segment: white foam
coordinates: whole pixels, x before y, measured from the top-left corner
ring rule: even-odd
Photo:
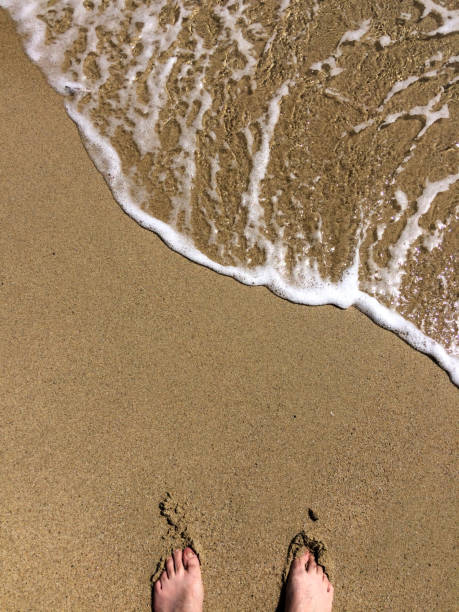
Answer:
[[[441,93],[440,93],[432,99],[426,106],[419,106],[411,108],[408,114],[415,117],[419,116],[425,118],[425,123],[423,127],[416,137],[416,139],[420,139],[425,133],[437,120],[449,118],[449,110],[447,102],[437,111],[432,110],[435,105],[437,104],[441,97]]]
[[[211,172],[210,183],[210,187],[207,191],[208,195],[212,199],[217,203],[221,201],[221,197],[217,189],[217,174],[220,169],[219,154],[218,150],[215,156],[210,157]]]
[[[280,0],[280,3],[278,11],[279,11],[279,16],[280,14],[281,18],[290,5],[291,0]]]
[[[129,178],[123,175],[120,160],[109,139],[117,125],[112,124],[106,135],[101,134],[83,111],[78,110],[78,104],[85,92],[98,85],[80,75],[77,79],[61,72],[63,48],[71,42],[71,31],[63,34],[62,45],[45,46],[45,25],[35,19],[43,3],[38,1],[0,0],[0,5],[9,9],[28,38],[26,45],[29,56],[42,67],[54,87],[66,97],[66,110],[79,128],[88,151],[110,186],[116,199],[127,213],[143,226],[157,233],[171,248],[198,263],[250,285],[265,285],[275,293],[294,302],[311,305],[334,304],[342,308],[354,305],[379,324],[397,333],[417,349],[433,356],[449,373],[454,383],[459,385],[459,358],[428,337],[413,324],[366,293],[359,280],[359,247],[365,236],[363,225],[352,263],[338,282],[334,284],[320,277],[317,265],[305,254],[296,260],[292,278],[285,273],[286,242],[282,239],[286,228],[276,221],[283,217],[275,208],[282,190],[271,197],[273,212],[271,222],[278,231],[277,239],[272,243],[264,237],[264,210],[260,204],[261,187],[269,166],[271,141],[279,119],[282,101],[294,83],[284,82],[267,104],[267,110],[257,122],[261,132],[261,145],[254,151],[254,138],[248,125],[243,130],[252,164],[248,188],[241,201],[248,211],[246,236],[250,244],[265,247],[266,263],[253,269],[240,266],[225,266],[214,262],[196,248],[191,239],[176,230],[176,221],[181,212],[189,222],[191,190],[196,170],[197,137],[203,129],[204,115],[212,112],[212,100],[203,76],[212,54],[198,35],[194,35],[194,54],[198,65],[184,69],[183,78],[189,79],[187,112],[178,119],[181,130],[179,139],[180,153],[175,156],[172,169],[179,185],[178,192],[173,200],[174,212],[170,223],[164,223],[142,210],[141,203],[130,193]],[[133,135],[141,153],[157,149],[159,145],[157,130],[160,112],[166,102],[165,86],[175,67],[178,53],[177,42],[185,20],[190,13],[186,2],[176,1],[179,12],[175,23],[159,28],[158,15],[168,0],[159,0],[146,6],[137,7],[133,21],[145,23],[140,39],[144,46],[137,64],[146,74],[151,104],[144,104],[128,86],[120,94],[120,104],[126,112],[135,107],[145,114],[128,115],[135,124]],[[427,249],[439,248],[443,228],[438,225],[429,234],[422,229],[419,220],[429,209],[436,196],[459,180],[459,173],[434,182],[426,182],[422,193],[416,201],[416,211],[410,217],[408,197],[400,187],[395,190],[395,197],[400,209],[395,217],[407,216],[407,222],[398,240],[391,248],[391,259],[386,269],[379,268],[373,261],[374,282],[371,291],[383,287],[397,297],[402,276],[400,270],[407,258],[410,246],[421,237]],[[243,21],[249,26],[246,14],[247,2],[230,0],[214,8],[224,27],[219,39],[222,44],[235,44],[246,63],[243,68],[233,70],[231,77],[236,81],[248,75],[255,87],[253,76],[257,61],[254,46],[244,35],[240,25]],[[357,29],[344,32],[332,56],[310,67],[318,72],[328,65],[331,77],[343,71],[336,61],[343,55],[342,46],[362,40],[369,31],[371,23],[367,18]],[[426,105],[390,114],[383,120],[390,123],[405,115],[424,117],[424,125],[418,135],[419,139],[434,122],[449,116],[447,104],[434,111],[440,98],[435,97]],[[423,18],[433,11],[443,19],[442,25],[428,35],[444,35],[457,30],[457,13],[429,0],[420,0],[424,7]],[[210,184],[207,194],[219,206],[221,202],[217,178],[221,166],[218,154],[210,161]],[[121,0],[114,0],[106,6],[104,14],[94,14],[94,20],[115,23],[124,4]],[[397,83],[387,92],[380,111],[392,97],[420,78],[413,76]],[[88,18],[82,3],[74,0],[67,3],[75,8],[74,19],[78,25]],[[322,242],[322,220],[319,216],[316,227],[308,238],[313,242]],[[218,227],[209,219],[210,244],[218,243]],[[150,66],[152,44],[160,50],[161,60]],[[88,32],[88,50],[95,50],[98,41]],[[372,118],[353,129],[358,132],[376,121]],[[254,23],[252,31],[263,37],[263,27]],[[289,0],[279,2],[280,13],[288,10]],[[340,93],[328,87],[326,93],[340,99]],[[381,223],[377,229],[377,238],[382,238],[385,228]],[[106,71],[108,65],[101,56],[100,71]],[[192,117],[193,101],[199,104],[199,111]],[[315,1],[312,11],[316,16],[321,6]],[[391,44],[382,36],[380,45]],[[157,180],[166,180],[166,170]],[[134,82],[135,74],[127,75]],[[305,240],[304,232],[297,236]],[[71,90],[75,99],[68,96]]]
[[[433,111],[434,106],[437,104],[445,90],[445,86],[441,86],[438,94],[430,100],[427,105],[414,107],[406,111],[391,113],[385,117],[379,127],[384,127],[406,116],[419,116],[425,119],[424,126],[417,135],[416,140],[419,140],[431,126],[440,119],[449,118],[449,112],[448,105],[444,104],[438,111]],[[445,72],[447,66],[457,62],[457,56],[452,56],[446,60],[442,66],[434,70],[429,70],[424,72],[420,75],[411,75],[395,83],[388,92],[380,105],[376,108],[376,114],[381,114],[390,100],[396,95],[407,89],[413,84],[420,81],[437,77]],[[376,123],[376,116],[352,127],[351,131],[357,133]],[[443,60],[443,54],[439,52],[424,62],[425,67],[429,67],[434,63]],[[450,85],[459,80],[459,75],[449,80],[447,84]],[[410,156],[409,156],[402,162],[401,167],[406,163]]]
[[[338,45],[339,50],[343,44],[347,42],[353,42],[358,41],[364,37],[368,32],[370,28],[371,23],[371,19],[369,19],[362,21],[359,27],[355,30],[346,31],[341,38]]]
[[[338,91],[332,88],[329,87],[324,89],[324,93],[333,98],[343,103],[350,103],[351,101],[350,99],[342,94]]]
[[[393,44],[393,42],[390,37],[391,36],[385,35],[384,35],[380,37],[378,42],[382,48],[386,47],[392,44]]]
[[[378,107],[378,111],[382,111],[384,107],[391,98],[396,94],[406,89],[413,83],[419,81],[420,77],[416,75],[412,75],[402,80],[396,82],[386,96],[382,104]]]
[[[245,57],[246,63],[244,67],[240,69],[234,69],[232,72],[232,77],[236,82],[246,76],[251,77],[251,85],[254,90],[256,87],[256,81],[252,78],[254,69],[257,63],[256,55],[253,45],[248,39],[244,37],[242,30],[238,25],[241,20],[247,23],[247,19],[244,13],[247,7],[246,1],[229,0],[225,5],[214,7],[214,12],[218,17],[222,19],[224,26],[224,34],[220,35],[219,40],[226,40],[232,42],[236,42],[239,52]]]
[[[342,68],[337,65],[337,60],[335,56],[331,56],[321,61],[313,63],[310,67],[311,71],[315,72],[319,72],[324,69],[324,66],[328,66],[329,70],[330,76],[336,76],[342,72],[343,72],[343,68]]]
[[[244,232],[250,246],[254,245],[259,237],[262,229],[265,225],[264,216],[264,210],[259,202],[260,196],[260,186],[265,176],[269,161],[270,155],[270,145],[280,114],[280,101],[289,93],[289,87],[293,84],[289,81],[283,84],[269,102],[268,109],[264,117],[258,120],[262,135],[260,148],[252,157],[252,168],[250,174],[248,189],[242,196],[241,201],[241,205],[247,208],[248,213],[246,227]],[[254,143],[248,140],[251,149]]]
[[[314,62],[310,67],[311,72],[319,72],[324,70],[324,66],[328,66],[330,76],[332,77],[342,73],[344,69],[338,66],[337,61],[343,54],[342,46],[347,43],[352,43],[360,40],[368,33],[372,20],[368,19],[363,21],[357,29],[346,31],[342,36],[333,54],[322,61]]]
[[[443,91],[441,91],[429,101],[427,105],[412,107],[411,109],[389,114],[385,118],[381,126],[382,127],[386,126],[404,117],[418,117],[424,119],[424,125],[418,133],[415,140],[421,139],[430,127],[436,122],[440,120],[449,118],[449,108],[446,102],[439,110],[435,111],[433,109],[438,103],[440,101]]]
[[[142,155],[147,153],[160,147],[159,137],[157,133],[157,126],[160,113],[164,106],[167,100],[166,83],[177,60],[177,56],[171,56],[164,64],[160,63],[153,67],[146,82],[150,92],[151,99],[154,100],[154,104],[148,106],[141,102],[137,102],[137,107],[144,111],[147,116],[143,116],[134,110],[128,112],[128,116],[134,124],[134,139]]]
[[[425,61],[424,64],[425,66],[429,66],[433,64],[442,60],[443,58],[443,53],[440,51],[439,51]]]
[[[408,205],[408,199],[405,192],[404,193],[401,189],[397,189],[395,192],[395,198],[400,208],[400,211],[394,220],[398,220],[401,216],[402,213],[407,209]]]
[[[420,218],[428,212],[430,207],[438,194],[448,190],[453,184],[459,180],[459,173],[452,175],[448,175],[438,181],[432,182],[427,180],[422,193],[416,201],[416,212],[407,217],[405,225],[397,241],[389,247],[390,259],[385,267],[378,266],[372,257],[369,261],[374,280],[371,289],[385,295],[390,294],[394,299],[394,304],[398,305],[400,298],[400,287],[402,283],[404,274],[404,268],[410,248],[418,239],[421,235],[426,233],[419,224]],[[408,199],[406,195],[401,189],[396,189],[395,196],[401,210],[397,220],[408,207]]]
[[[375,123],[375,119],[370,119],[366,121],[359,124],[355,126],[353,126],[352,131],[356,133],[358,133],[369,127]]]
[[[412,15],[410,12],[402,12],[399,17],[401,19],[405,21],[407,21],[411,19]]]
[[[212,99],[209,93],[204,87],[199,77],[195,82],[195,86],[191,91],[189,95],[191,100],[190,109],[193,109],[193,102],[198,101],[200,105],[198,113],[191,123],[188,122],[189,116],[181,117],[178,120],[181,128],[179,139],[180,152],[175,155],[172,167],[174,170],[175,176],[180,186],[179,193],[170,198],[174,206],[170,221],[176,226],[180,213],[185,213],[185,221],[188,228],[190,224],[191,207],[188,205],[191,200],[191,194],[196,171],[196,164],[195,157],[197,146],[197,142],[198,132],[202,130],[202,123],[204,114],[211,108],[212,103]]]
[[[450,10],[440,4],[437,3],[432,0],[417,0],[425,7],[420,19],[423,19],[432,13],[439,15],[443,22],[441,26],[429,32],[427,36],[446,35],[459,31],[459,10]]]
[[[446,225],[437,220],[435,230],[430,234],[424,236],[423,241],[423,245],[427,250],[431,251],[435,248],[439,248],[443,240],[444,234],[443,230],[445,229]]]

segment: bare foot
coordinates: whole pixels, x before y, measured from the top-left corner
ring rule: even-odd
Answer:
[[[316,564],[313,554],[308,551],[301,556],[297,558],[292,562],[289,573],[286,586],[286,595],[285,612],[331,612],[332,608],[333,592],[333,587],[330,583],[321,566]]]
[[[187,547],[183,550],[174,550],[173,555],[166,560],[166,566],[160,577],[155,583],[154,588],[153,608],[154,612],[201,612],[203,604],[203,587],[199,559],[191,548]]]

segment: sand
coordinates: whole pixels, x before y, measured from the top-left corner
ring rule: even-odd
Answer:
[[[1,384],[0,608],[5,611],[28,610],[150,610],[150,579],[162,555],[189,538],[202,556],[207,611],[276,610],[291,538],[301,532],[326,546],[325,561],[336,588],[335,610],[454,611],[456,605],[454,481],[456,439],[453,428],[457,407],[457,390],[434,362],[353,309],[299,307],[275,297],[264,288],[250,288],[191,263],[171,250],[124,214],[85,152],[74,124],[66,116],[61,99],[25,56],[10,19],[0,13],[0,172],[2,189],[0,358],[2,366]],[[319,520],[308,517],[311,508]]]

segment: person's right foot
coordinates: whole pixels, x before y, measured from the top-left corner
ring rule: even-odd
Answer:
[[[178,549],[174,551],[173,556],[167,559],[164,570],[154,586],[154,595],[153,608],[154,612],[202,612],[203,602],[203,586],[201,576],[200,565],[198,557],[190,547],[186,547],[183,551]]]
[[[302,556],[295,559],[291,565],[286,585],[286,595],[285,612],[331,612],[332,608],[333,594],[333,588],[328,579],[321,566],[316,563],[313,554],[307,551]]]

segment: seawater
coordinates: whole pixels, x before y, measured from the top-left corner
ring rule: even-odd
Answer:
[[[331,303],[343,308],[353,305],[418,349],[432,355],[459,385],[457,242],[459,153],[458,123],[459,11],[454,0],[403,0],[380,2],[369,0],[101,0],[0,0],[16,21],[30,58],[42,68],[52,86],[64,96],[67,112],[77,124],[87,150],[123,209],[142,225],[158,233],[170,247],[193,260],[248,284],[265,285],[277,294],[295,302],[313,305]]]

